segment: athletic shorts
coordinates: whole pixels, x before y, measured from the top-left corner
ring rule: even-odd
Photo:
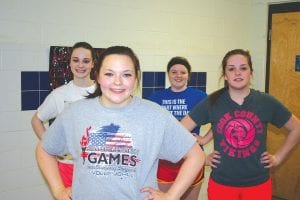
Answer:
[[[210,178],[208,184],[208,199],[211,200],[271,200],[272,198],[272,185],[271,178],[270,178],[265,182],[264,183],[253,186],[241,187],[228,186],[220,184],[216,182]]]
[[[177,163],[172,163],[168,161],[164,160],[160,160],[159,163],[157,175],[157,179],[160,184],[170,184],[174,182],[176,178],[182,164],[183,160],[182,160]],[[199,172],[197,176],[192,185],[193,186],[199,184],[204,178],[204,168],[202,168]]]
[[[73,164],[69,164],[63,163],[58,161],[58,166],[59,172],[65,187],[71,187],[72,185],[73,173],[73,169],[74,165]]]

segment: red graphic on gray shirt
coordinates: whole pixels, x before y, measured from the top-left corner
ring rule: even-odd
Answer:
[[[259,118],[253,112],[242,110],[236,110],[233,114],[229,113],[225,113],[220,119],[217,125],[217,134],[224,134],[224,139],[221,140],[220,145],[225,153],[232,157],[245,158],[255,153],[260,145],[260,141],[254,137],[258,134],[263,133],[263,124]]]

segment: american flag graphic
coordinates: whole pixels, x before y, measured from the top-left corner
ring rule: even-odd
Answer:
[[[111,125],[103,127],[99,130],[95,131],[91,131],[89,141],[89,146],[97,147],[101,146],[112,147],[131,148],[133,148],[133,144],[131,135],[130,134],[117,132],[119,128],[120,127],[113,124],[111,124]]]

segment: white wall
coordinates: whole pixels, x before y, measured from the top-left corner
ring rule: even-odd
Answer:
[[[140,59],[143,71],[157,70],[164,71],[166,64],[170,57],[178,55],[187,57],[192,65],[194,71],[207,71],[207,92],[209,93],[221,86],[218,82],[220,73],[219,68],[222,57],[229,50],[236,48],[242,48],[249,49],[252,53],[256,76],[253,82],[254,87],[264,91],[264,84],[266,48],[267,8],[267,0],[163,0],[128,0],[50,0],[0,0],[0,89],[1,93],[0,102],[0,195],[2,200],[23,199],[52,199],[37,167],[34,155],[34,150],[37,140],[31,129],[30,120],[34,111],[21,112],[21,71],[48,71],[49,45],[66,45],[71,46],[78,41],[88,41],[95,47],[107,47],[113,45],[126,45],[134,49]],[[205,184],[201,194],[201,199],[205,199]]]

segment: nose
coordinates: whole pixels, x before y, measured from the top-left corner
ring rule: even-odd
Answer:
[[[84,67],[84,62],[82,61],[79,62],[79,67]]]
[[[235,73],[236,75],[240,75],[241,73],[239,69],[235,69]]]
[[[179,72],[178,71],[175,75],[175,77],[181,77],[183,75]]]
[[[122,81],[121,82],[121,77],[118,75],[116,75],[114,79],[114,84],[117,85],[121,85]]]

